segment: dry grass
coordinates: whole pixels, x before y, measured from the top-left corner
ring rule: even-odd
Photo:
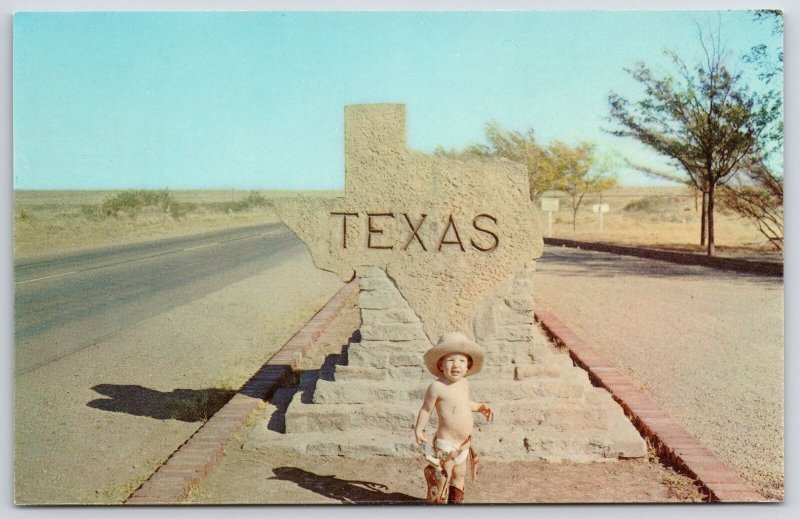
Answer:
[[[578,213],[576,230],[572,225],[571,199],[565,197],[560,199],[560,211],[553,213],[552,237],[633,245],[642,245],[675,249],[701,251],[705,249],[699,245],[700,225],[700,199],[696,200],[688,189],[680,187],[621,187],[603,193],[602,203],[609,205],[609,212],[603,215],[603,229],[600,231],[600,214],[592,212],[592,205],[600,203],[600,196],[585,197]],[[719,250],[742,250],[758,252],[772,252],[773,248],[752,222],[719,209],[715,213],[715,244]],[[547,213],[542,213],[542,229],[546,236],[548,231]]]
[[[173,419],[188,422],[206,422],[226,404],[235,395],[237,391],[231,388],[211,388],[200,390],[193,390],[182,392],[178,391],[174,397],[163,403],[164,411]]]
[[[112,198],[120,191],[14,191],[14,260],[27,259],[51,254],[186,235],[239,226],[269,223],[279,221],[271,205],[241,209],[238,205],[254,193],[269,200],[281,197],[302,195],[329,196],[342,195],[332,191],[310,192],[284,191],[191,190],[169,192],[184,209],[181,215],[176,217],[160,208],[146,207],[133,216],[123,213],[113,216],[105,216],[100,213],[102,203]]]
[[[647,446],[647,458],[650,463],[660,465],[661,471],[661,480],[663,485],[667,486],[671,495],[684,502],[708,502],[708,496],[699,488],[699,482],[686,474],[675,466],[673,462],[666,456],[661,456],[649,437],[645,437],[645,441]]]
[[[684,502],[701,502],[708,501],[707,496],[700,490],[695,482],[686,476],[678,473],[670,469],[665,468],[662,477],[662,482],[669,488],[670,494]]]

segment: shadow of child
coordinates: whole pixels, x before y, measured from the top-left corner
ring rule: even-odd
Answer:
[[[295,467],[278,467],[272,470],[275,476],[269,479],[285,480],[293,482],[302,488],[309,490],[323,496],[345,503],[374,504],[409,503],[424,503],[424,500],[403,493],[387,493],[388,487],[382,484],[372,482],[340,479],[332,475],[323,476]]]

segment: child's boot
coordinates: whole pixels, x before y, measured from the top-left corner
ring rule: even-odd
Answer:
[[[459,489],[452,485],[449,489],[448,504],[462,504],[463,502],[464,494],[463,490]]]
[[[428,488],[426,497],[428,502],[434,504],[443,502],[442,497],[444,493],[444,486],[445,482],[443,478],[439,475],[434,467],[428,464],[423,471]]]

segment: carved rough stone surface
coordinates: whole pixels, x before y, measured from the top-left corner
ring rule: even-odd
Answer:
[[[584,370],[574,366],[568,354],[554,349],[531,319],[527,306],[532,300],[531,285],[525,282],[533,278],[533,264],[495,288],[479,305],[481,310],[493,308],[504,317],[475,335],[486,351],[486,363],[481,371],[469,379],[471,399],[491,404],[495,421],[490,425],[477,414],[473,438],[483,459],[496,461],[531,460],[590,462],[646,455],[646,444],[607,391],[593,386]],[[432,346],[427,340],[397,338],[394,328],[376,326],[373,331],[386,334],[348,344],[346,364],[337,364],[322,379],[302,381],[285,414],[286,435],[269,431],[269,419],[253,430],[244,445],[249,448],[366,458],[374,455],[419,456],[411,430],[426,390],[433,378],[423,366],[423,353]],[[360,286],[359,303],[376,293],[392,294],[396,304],[381,311],[387,315],[402,316],[404,321],[395,325],[420,330],[421,324],[392,282],[381,269],[367,267],[356,271]],[[521,341],[506,341],[504,328],[525,326],[531,331],[532,339]],[[365,326],[382,324],[374,310],[361,306],[362,336]],[[515,310],[508,300],[520,303],[524,309]],[[435,418],[431,419],[427,432],[435,431]]]
[[[354,105],[345,108],[345,194],[340,198],[301,197],[275,200],[279,217],[308,245],[316,267],[339,274],[344,280],[352,279],[356,267],[370,265],[384,269],[422,322],[427,337],[434,343],[443,332],[457,330],[470,335],[470,320],[476,303],[485,293],[541,255],[543,246],[538,213],[529,196],[529,181],[525,167],[505,160],[489,159],[461,161],[427,155],[406,149],[405,105]],[[392,294],[376,294],[361,307],[379,310],[393,306]],[[335,215],[331,213],[350,213],[357,216]]]

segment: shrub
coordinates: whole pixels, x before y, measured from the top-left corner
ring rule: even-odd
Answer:
[[[80,206],[80,211],[82,215],[88,219],[94,220],[99,219],[102,215],[101,208],[97,205],[92,205],[84,204]]]
[[[151,191],[149,190],[127,190],[116,194],[112,197],[105,199],[100,206],[100,214],[107,216],[117,216],[122,213],[134,218],[144,207],[153,207],[176,218],[185,215],[188,209],[188,204],[181,204],[166,190]]]
[[[680,199],[673,197],[646,197],[627,203],[622,210],[626,211],[635,212],[661,213],[671,211],[680,203]]]
[[[240,200],[227,202],[223,202],[214,204],[210,204],[214,211],[228,213],[234,212],[235,213],[241,212],[255,208],[263,208],[272,206],[272,202],[254,190],[246,197]]]

